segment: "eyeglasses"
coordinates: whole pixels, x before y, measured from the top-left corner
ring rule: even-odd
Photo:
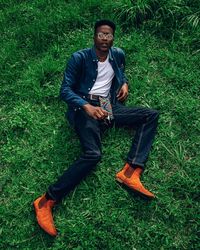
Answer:
[[[103,39],[112,40],[114,36],[110,33],[104,33],[100,32],[96,34],[98,38],[99,39]]]

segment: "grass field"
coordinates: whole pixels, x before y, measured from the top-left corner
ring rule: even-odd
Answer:
[[[1,216],[0,249],[46,249],[61,250],[65,249],[82,250],[131,250],[200,249],[199,234],[199,174],[200,161],[199,154],[200,112],[199,85],[200,54],[199,2],[182,0],[159,1],[159,7],[157,1],[119,1],[114,2],[89,0],[72,1],[74,0],[7,1],[0,2],[1,38],[0,56],[1,62],[1,121],[0,125],[1,137],[1,163],[0,184],[1,198],[0,212]],[[78,157],[80,149],[77,137],[66,121],[64,115],[67,106],[59,100],[58,95],[66,63],[72,53],[80,49],[92,46],[93,25],[96,20],[104,17],[113,19],[117,25],[117,31],[115,39],[115,46],[123,48],[126,54],[126,70],[130,85],[130,93],[126,105],[135,105],[155,108],[160,111],[159,130],[142,180],[149,189],[156,194],[157,198],[150,202],[142,199],[123,188],[114,181],[115,173],[123,166],[131,141],[132,131],[115,128],[107,132],[103,139],[103,158],[97,168],[72,192],[64,200],[54,211],[56,225],[60,232],[58,237],[54,239],[44,233],[37,225],[32,204],[33,200],[46,191],[47,187]]]

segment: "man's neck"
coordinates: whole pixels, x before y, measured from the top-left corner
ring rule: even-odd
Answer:
[[[108,54],[108,52],[103,52],[96,49],[96,53],[97,57],[100,62],[104,62],[107,58]]]

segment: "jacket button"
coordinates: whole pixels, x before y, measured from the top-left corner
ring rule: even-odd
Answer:
[[[95,82],[95,79],[93,79],[93,82]]]
[[[87,89],[90,90],[90,88]]]

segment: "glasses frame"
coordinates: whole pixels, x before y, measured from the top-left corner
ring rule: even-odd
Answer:
[[[110,41],[113,40],[114,37],[113,34],[109,33],[97,32],[99,33],[96,33],[97,38],[101,40],[104,39],[106,39]]]

